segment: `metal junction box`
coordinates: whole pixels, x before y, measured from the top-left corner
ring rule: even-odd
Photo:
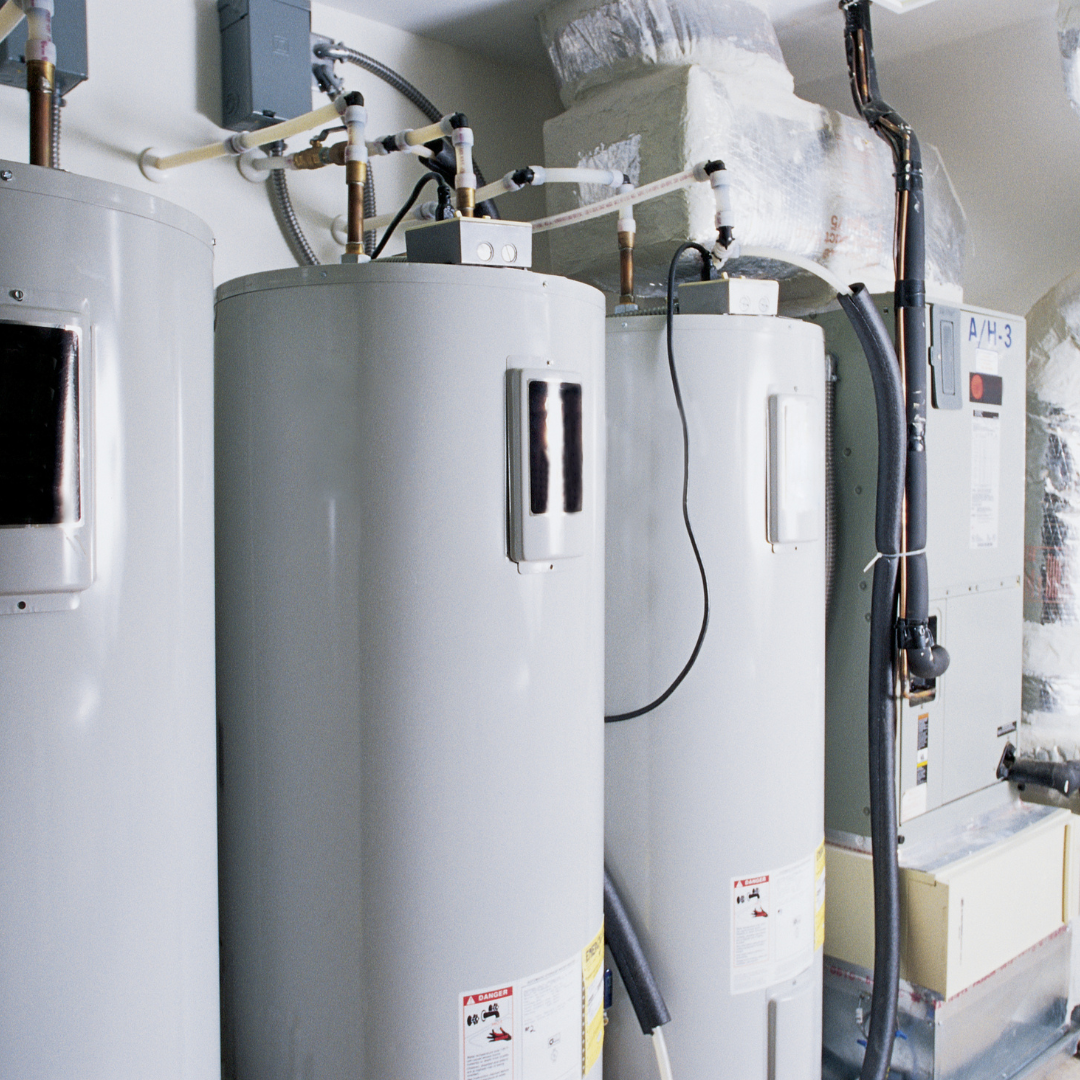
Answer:
[[[251,131],[311,111],[310,0],[217,0],[221,38],[222,126],[235,131]]]
[[[927,414],[928,552],[931,627],[952,656],[949,670],[934,684],[913,686],[899,706],[898,789],[900,822],[905,825],[938,808],[998,783],[995,768],[1020,716],[1025,442],[1025,320],[974,307],[928,307],[929,379],[932,392]],[[870,613],[877,460],[877,431],[873,389],[866,360],[845,316],[837,310],[813,317],[824,329],[837,374],[834,440],[836,519],[836,561],[827,642],[826,826],[829,831],[868,837],[870,828],[867,764],[867,682]],[[893,327],[892,296],[876,300],[887,326]]]
[[[532,259],[532,229],[530,224],[499,219],[455,217],[451,219],[412,226],[405,233],[406,247],[409,262],[522,268],[529,269]]]

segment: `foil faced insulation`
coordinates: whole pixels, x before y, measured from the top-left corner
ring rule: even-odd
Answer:
[[[1080,3],[1075,0],[1060,0],[1057,16],[1059,46],[1066,92],[1073,109],[1080,113]]]
[[[616,0],[597,5],[586,0],[567,0],[540,13],[541,34],[550,56],[563,105],[569,107],[594,87],[668,67],[696,64],[712,70],[774,82],[778,86],[792,92],[793,80],[785,64],[773,26],[764,11],[746,0]]]
[[[545,123],[545,154],[548,165],[590,165],[623,170],[635,184],[644,184],[679,171],[697,161],[721,157],[731,174],[736,237],[742,244],[775,247],[821,262],[848,281],[862,280],[874,291],[893,290],[894,179],[891,152],[862,122],[796,97],[767,19],[755,6],[730,0],[703,14],[698,0],[615,0],[569,18],[567,3],[546,12],[540,21],[568,110]],[[667,266],[676,244],[688,238],[711,246],[715,239],[713,195],[706,185],[697,185],[635,208],[638,296],[662,296]],[[966,219],[941,160],[934,148],[924,145],[928,293],[936,299],[960,303]],[[615,293],[618,280],[613,221],[603,218],[550,234],[552,269]],[[730,273],[781,278],[783,300],[811,310],[833,296],[823,284],[786,266],[743,259],[728,264]],[[607,192],[568,185],[545,188],[550,214],[588,205]]]
[[[1035,304],[1028,316],[1026,522],[1022,717],[1017,746],[1022,757],[1069,761],[1080,758],[1080,596],[1080,272],[1065,279]]]

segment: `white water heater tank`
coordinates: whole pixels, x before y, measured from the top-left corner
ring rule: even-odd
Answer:
[[[517,269],[376,262],[286,270],[239,279],[219,289],[217,309],[217,504],[219,701],[223,736],[222,925],[227,1069],[241,1080],[282,1076],[562,1080],[599,1079],[603,1024],[603,300],[588,286]]]
[[[648,714],[606,726],[606,858],[608,869],[635,925],[672,1017],[664,1031],[674,1075],[729,1080],[818,1080],[821,1060],[821,962],[824,926],[823,796],[825,573],[824,550],[824,351],[820,328],[796,321],[764,316],[686,314],[674,316],[674,350],[690,436],[688,510],[708,579],[712,615],[702,649],[690,673],[667,701]],[[683,438],[668,367],[663,315],[609,319],[607,353],[608,504],[606,712],[614,716],[649,703],[669,686],[692,652],[702,622],[702,580],[682,521]],[[608,1068],[622,1080],[651,1080],[656,1065],[627,1000],[616,998],[607,1034]]]
[[[141,193],[56,170],[0,161],[0,661],[0,1076],[13,1078],[210,1080],[220,1073],[214,697],[212,238],[207,226],[186,211]]]

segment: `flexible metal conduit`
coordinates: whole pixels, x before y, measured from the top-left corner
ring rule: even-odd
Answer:
[[[51,155],[51,168],[60,169],[61,121],[61,111],[64,101],[58,89],[52,95],[50,133]]]
[[[320,265],[320,262],[302,230],[296,217],[288,190],[285,169],[276,169],[271,172],[268,183],[272,206],[282,232],[295,258],[300,265]],[[283,153],[285,145],[283,141],[278,141],[267,147],[271,155],[279,156]]]

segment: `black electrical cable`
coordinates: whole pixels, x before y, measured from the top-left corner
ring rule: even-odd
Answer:
[[[429,181],[434,180],[439,184],[441,194],[448,187],[442,177],[437,172],[427,172],[419,179],[409,197],[396,214],[387,228],[382,238],[372,254],[373,259],[379,256],[397,227],[415,203],[423,188]]]
[[[669,371],[682,428],[684,459],[682,496],[682,512],[685,528],[701,575],[703,598],[703,616],[700,630],[692,652],[685,665],[667,689],[649,704],[628,712],[605,716],[605,723],[620,722],[638,717],[655,709],[670,697],[689,673],[700,653],[709,623],[710,605],[707,575],[690,521],[687,502],[689,475],[689,445],[688,426],[675,364],[673,341],[673,323],[676,269],[679,260],[685,251],[692,248],[700,254],[703,261],[702,279],[708,281],[711,267],[711,254],[705,247],[695,242],[685,242],[678,247],[670,263],[667,280],[666,321],[666,337]]]
[[[896,1029],[900,963],[900,896],[897,837],[895,661],[897,582],[901,543],[906,465],[905,408],[898,364],[885,326],[865,286],[856,283],[850,296],[838,296],[866,355],[874,386],[878,431],[878,462],[875,539],[879,555],[874,564],[868,684],[868,746],[875,926],[873,986],[870,1025],[859,1080],[884,1080],[888,1074]]]

